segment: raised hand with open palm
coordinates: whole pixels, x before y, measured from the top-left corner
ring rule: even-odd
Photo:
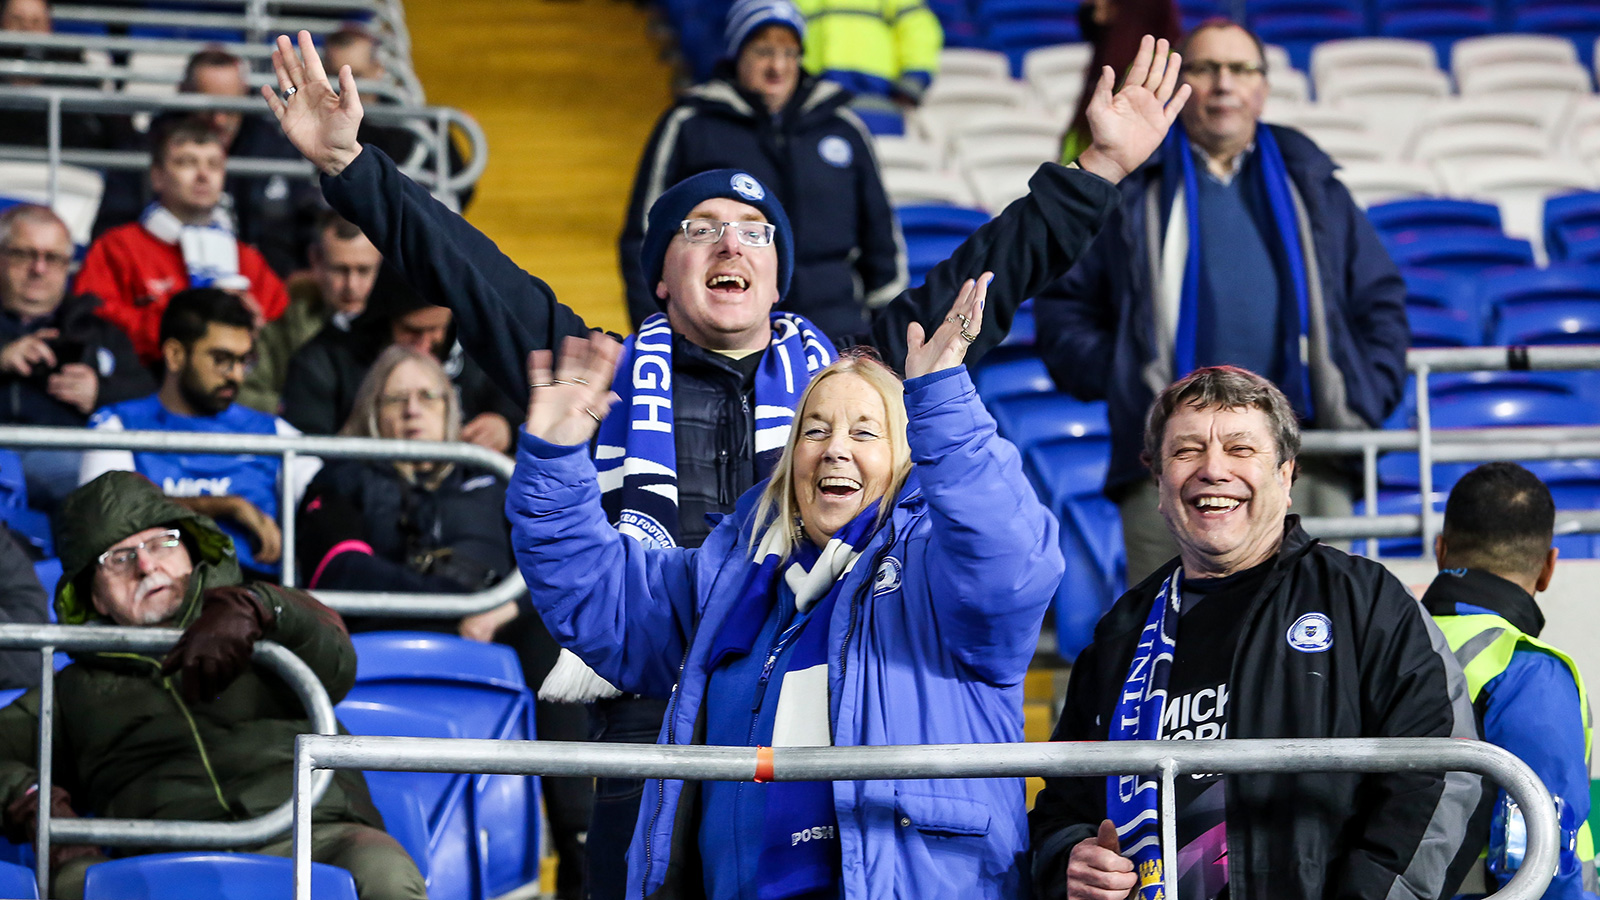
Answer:
[[[350,66],[342,66],[338,74],[339,90],[335,91],[324,69],[309,32],[300,30],[298,52],[287,36],[280,35],[271,57],[282,96],[263,85],[261,91],[291,143],[324,174],[336,176],[362,151],[356,135],[364,113]]]
[[[1086,112],[1091,132],[1091,145],[1077,160],[1082,168],[1115,183],[1142,164],[1160,145],[1191,93],[1189,85],[1177,85],[1182,56],[1171,52],[1167,41],[1145,35],[1121,89],[1112,92],[1116,77],[1110,66],[1104,67]]]

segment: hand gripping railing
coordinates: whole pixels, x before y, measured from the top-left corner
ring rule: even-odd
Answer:
[[[1537,900],[1551,881],[1557,862],[1557,823],[1553,803],[1539,778],[1513,754],[1487,743],[1444,738],[1156,741],[803,748],[681,747],[583,743],[302,735],[296,740],[293,849],[296,900],[310,900],[311,786],[314,773],[327,769],[351,769],[731,781],[790,781],[1160,774],[1162,843],[1166,897],[1177,898],[1175,779],[1181,773],[1251,774],[1316,771],[1349,773],[1466,771],[1494,778],[1521,807],[1527,825],[1528,847],[1522,866],[1505,888],[1493,895],[1498,900]]]
[[[50,814],[53,761],[55,694],[54,651],[100,651],[162,654],[178,641],[182,630],[161,628],[0,624],[0,649],[38,649],[41,657],[38,752],[37,876],[41,897],[48,897],[50,846],[52,842],[113,846],[172,846],[202,849],[225,849],[262,844],[279,836],[291,828],[294,797],[260,817],[238,822],[212,822],[92,818],[52,819]],[[333,735],[339,730],[332,704],[324,687],[306,663],[282,646],[266,640],[255,644],[254,660],[275,670],[294,691],[306,710],[312,727],[318,734]],[[332,779],[332,772],[321,772],[305,783],[307,810],[320,800]]]
[[[0,425],[0,447],[75,450],[104,449],[156,452],[227,454],[247,453],[280,456],[284,475],[279,480],[282,542],[281,581],[286,587],[295,585],[295,508],[292,479],[287,477],[297,456],[398,461],[444,461],[484,468],[509,479],[515,463],[503,454],[463,442],[432,442],[348,437],[280,436],[149,431],[108,432],[78,428],[55,428]],[[513,570],[504,580],[489,588],[471,594],[387,593],[317,591],[318,600],[340,612],[426,618],[458,618],[483,612],[520,597],[525,588],[520,572]]]

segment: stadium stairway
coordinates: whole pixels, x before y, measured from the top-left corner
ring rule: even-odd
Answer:
[[[489,164],[467,216],[525,270],[540,276],[591,325],[625,333],[629,330],[615,245],[640,152],[657,117],[670,104],[672,74],[650,32],[650,16],[636,4],[611,0],[406,0],[407,15],[413,38],[413,62],[431,103],[459,107],[479,120],[489,141]]]

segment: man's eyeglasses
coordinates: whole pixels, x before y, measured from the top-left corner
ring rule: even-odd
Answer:
[[[72,263],[72,256],[68,254],[17,247],[5,247],[0,249],[0,253],[9,264],[16,265],[31,265],[39,261],[43,261],[49,269],[65,270]]]
[[[114,574],[123,575],[131,573],[136,567],[138,554],[142,549],[153,561],[171,557],[182,543],[180,530],[169,529],[152,538],[129,547],[116,548],[101,554],[97,559],[97,564]]]
[[[1238,61],[1224,62],[1202,60],[1184,63],[1181,71],[1189,77],[1216,80],[1224,69],[1235,79],[1245,79],[1263,75],[1267,69],[1263,63]]]
[[[436,406],[444,403],[446,397],[444,393],[438,390],[428,389],[404,393],[384,394],[379,397],[379,406],[386,408],[405,408],[415,398],[421,406]]]
[[[788,62],[794,62],[800,60],[801,52],[796,48],[782,48],[766,46],[750,46],[747,51],[757,59],[763,61],[781,60]]]
[[[732,226],[735,230],[736,239],[743,245],[753,247],[766,247],[772,244],[775,233],[775,226],[770,223],[760,222],[727,222],[705,219],[687,219],[679,223],[685,239],[692,243],[708,244],[720,241],[723,237],[725,227]]]
[[[221,371],[230,371],[236,368],[242,368],[247,374],[255,369],[258,359],[254,352],[242,355],[219,349],[212,349],[207,351],[208,355],[213,366]]]

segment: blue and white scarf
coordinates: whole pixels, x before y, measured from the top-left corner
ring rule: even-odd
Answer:
[[[779,635],[765,661],[763,677],[777,681],[779,688],[771,746],[832,746],[831,709],[828,684],[829,624],[846,578],[876,533],[879,503],[873,502],[836,533],[820,551],[808,540],[800,540],[786,563],[776,548],[787,522],[772,525],[751,559],[754,566],[739,600],[719,630],[712,645],[711,668],[715,669],[728,655],[749,655],[779,600],[778,575],[794,594],[797,613],[793,622]],[[839,885],[841,864],[832,782],[776,782],[766,785],[765,829],[758,867],[762,874],[758,900],[778,900],[824,892]],[[786,648],[789,652],[781,672],[775,669]],[[817,835],[818,839],[796,840],[798,834]]]
[[[1181,567],[1167,578],[1156,598],[1141,635],[1109,728],[1108,740],[1158,740],[1167,699],[1167,688],[1175,647],[1175,632],[1180,614],[1181,592]],[[1156,900],[1164,895],[1157,781],[1144,775],[1108,776],[1107,781],[1107,812],[1117,831],[1122,855],[1133,861],[1140,880],[1134,900]]]
[[[672,329],[665,315],[657,312],[646,319],[637,333],[626,340],[616,369],[620,375],[613,387],[622,402],[601,422],[594,459],[606,517],[623,533],[651,547],[678,547],[678,489],[672,394]],[[755,457],[757,480],[766,478],[786,442],[799,399],[814,373],[834,360],[836,353],[828,338],[801,316],[785,313],[772,314],[772,338],[755,376],[756,420]],[[588,702],[621,694],[570,651],[563,649],[539,690],[539,699],[559,703]]]
[[[1178,292],[1175,321],[1167,324],[1173,340],[1172,370],[1166,381],[1176,381],[1195,370],[1200,310],[1218,308],[1209,296],[1209,282],[1203,273],[1204,258],[1201,254],[1197,170],[1191,144],[1181,123],[1174,123],[1161,147],[1164,208],[1169,211],[1161,257],[1164,284],[1155,286],[1164,293]],[[1281,298],[1285,318],[1297,313],[1295,326],[1281,351],[1286,366],[1281,386],[1302,419],[1311,420],[1314,411],[1309,362],[1309,332],[1311,318],[1307,263],[1289,173],[1270,127],[1257,127],[1255,145],[1260,165],[1250,170],[1253,182],[1245,187],[1261,192],[1271,216],[1275,239],[1268,242],[1287,266],[1293,296]],[[1174,284],[1173,263],[1182,258],[1181,286]],[[1170,318],[1170,295],[1161,306]]]
[[[240,274],[238,243],[231,217],[220,206],[213,211],[210,222],[204,225],[188,225],[159,203],[151,203],[141,214],[140,224],[153,236],[165,243],[178,246],[184,259],[190,288],[211,287],[230,289],[250,289],[250,283]]]
[[[644,320],[638,333],[626,340],[618,364],[619,380],[613,385],[621,400],[616,409],[625,414],[608,416],[599,427],[595,460],[605,513],[620,531],[652,547],[678,547],[678,485],[672,397],[672,330],[665,315],[657,312]],[[785,313],[772,314],[772,338],[755,375],[756,422],[755,449],[757,479],[765,479],[785,443],[801,395],[814,373],[834,360],[836,353],[828,338],[801,316]]]

